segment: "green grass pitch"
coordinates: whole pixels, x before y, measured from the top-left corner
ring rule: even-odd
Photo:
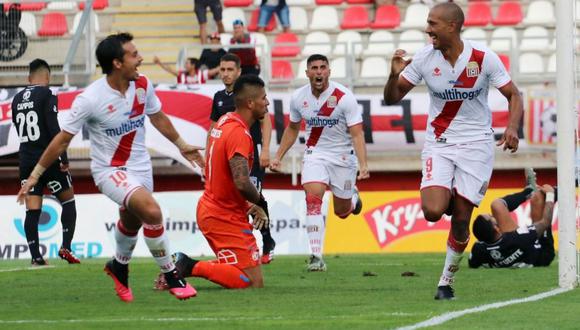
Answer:
[[[383,255],[331,255],[325,257],[328,267],[327,273],[306,273],[304,256],[279,256],[269,265],[264,266],[266,288],[253,290],[225,290],[203,279],[190,278],[190,282],[196,287],[199,296],[186,301],[179,301],[166,292],[156,292],[151,289],[158,270],[151,258],[139,258],[132,261],[130,268],[130,282],[135,298],[131,304],[120,302],[114,293],[112,280],[102,272],[105,259],[85,259],[81,265],[68,265],[60,260],[49,260],[53,268],[23,270],[29,265],[26,260],[0,262],[0,329],[269,329],[389,329],[417,323],[441,314],[495,302],[527,297],[557,287],[558,271],[556,262],[548,268],[510,270],[469,269],[464,259],[455,287],[457,299],[453,301],[435,301],[433,297],[442,266],[443,254],[387,254]],[[464,316],[442,324],[438,328],[473,329],[508,328],[521,329],[580,329],[580,290],[573,291],[534,302],[515,305]],[[416,276],[400,276],[404,272],[413,272]],[[373,276],[364,276],[364,272],[371,272]]]

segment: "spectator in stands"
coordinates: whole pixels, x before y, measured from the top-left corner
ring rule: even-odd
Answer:
[[[224,33],[225,31],[222,21],[222,6],[220,0],[194,0],[194,11],[198,20],[200,27],[200,40],[203,45],[207,42],[207,8],[210,8],[214,19],[220,33]]]
[[[200,57],[200,67],[205,67],[210,70],[212,69],[219,68],[220,62],[221,57],[227,53],[223,48],[219,47],[221,44],[221,38],[219,32],[215,32],[210,35],[209,39],[211,43],[211,48],[204,48]],[[219,72],[212,73],[211,72],[209,76],[210,79],[213,79],[217,76]]]
[[[284,32],[289,32],[290,26],[289,12],[289,8],[286,3],[286,0],[262,0],[260,7],[260,12],[258,26],[258,31],[263,33],[274,13],[276,13],[281,24]]]
[[[233,36],[230,41],[230,44],[234,45],[239,44],[248,44],[253,45],[246,48],[231,48],[230,52],[235,54],[240,57],[241,63],[242,75],[249,74],[260,75],[260,68],[259,61],[256,55],[256,52],[254,44],[256,42],[251,38],[250,34],[245,31],[244,23],[239,18],[233,22]]]
[[[159,65],[162,69],[171,74],[175,76],[178,84],[205,84],[211,75],[215,75],[219,72],[219,68],[209,69],[201,69],[200,61],[196,58],[187,58],[185,65],[185,70],[181,70],[177,71],[170,66],[163,63],[160,60],[157,56],[154,56],[153,60],[155,64]]]

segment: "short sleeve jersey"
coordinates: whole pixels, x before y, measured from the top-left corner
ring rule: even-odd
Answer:
[[[362,111],[351,91],[339,83],[329,81],[328,87],[317,99],[312,93],[310,84],[304,86],[295,91],[292,95],[290,103],[290,121],[296,123],[304,120],[307,134],[306,148],[308,154],[332,156],[347,154],[352,151],[352,140],[348,128],[362,123]]]
[[[230,112],[220,118],[210,133],[206,155],[205,178],[206,178],[205,189],[201,201],[214,207],[226,212],[236,214],[243,213],[247,208],[247,202],[235,186],[232,173],[228,162],[236,155],[240,155],[248,161],[248,168],[252,168],[254,146],[247,125],[239,115],[234,112]]]
[[[453,68],[440,51],[434,49],[432,45],[428,45],[415,54],[412,61],[402,72],[402,77],[415,86],[424,80],[429,90],[430,96],[430,104],[426,137],[426,141],[431,142],[435,141],[451,143],[462,143],[488,140],[492,138],[492,117],[488,102],[489,85],[500,88],[510,83],[511,79],[500,59],[495,53],[486,47],[463,39],[464,48]]]
[[[151,160],[145,144],[145,115],[151,115],[161,111],[161,103],[157,96],[151,83],[145,76],[140,76],[137,80],[131,82],[125,95],[110,87],[105,77],[98,79],[86,88],[74,101],[69,114],[62,123],[62,130],[76,135],[86,123],[91,144],[91,169],[96,180],[99,173],[113,167],[126,167],[136,171],[146,171],[151,169]]]
[[[536,228],[532,225],[525,228],[518,228],[516,231],[504,233],[501,239],[494,243],[490,244],[482,242],[476,242],[472,248],[469,258],[469,266],[475,268],[482,266],[492,268],[514,268],[529,267],[533,266],[541,247],[538,241]]]

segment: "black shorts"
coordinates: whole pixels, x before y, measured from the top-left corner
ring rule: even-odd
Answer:
[[[72,187],[72,179],[69,171],[64,172],[60,170],[60,163],[57,161],[45,171],[41,177],[40,177],[38,182],[29,193],[30,195],[41,196],[43,195],[44,187],[48,188],[52,195],[56,195]],[[24,184],[25,180],[29,177],[34,167],[26,167],[20,168],[20,176],[21,184]]]
[[[194,0],[194,11],[197,17],[199,24],[207,23],[207,8],[209,7],[212,13],[214,19],[217,23],[222,20],[222,8],[220,0]]]
[[[547,228],[546,231],[546,235],[539,238],[538,243],[542,246],[539,250],[535,261],[534,262],[534,267],[544,267],[549,266],[555,257],[554,241],[552,233],[551,228]]]

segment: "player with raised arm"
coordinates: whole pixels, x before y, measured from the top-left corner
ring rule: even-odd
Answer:
[[[91,171],[95,183],[101,192],[119,205],[120,218],[115,229],[116,251],[114,258],[106,264],[104,271],[114,279],[116,293],[122,301],[129,302],[133,300],[133,295],[128,283],[128,265],[138,238],[137,234],[142,226],[146,244],[169,284],[171,294],[180,300],[196,296],[196,291],[177,272],[171,256],[168,238],[164,231],[161,209],[152,195],[153,185],[151,160],[145,144],[145,115],[149,117],[151,124],[178,147],[184,157],[200,166],[204,166],[199,147],[190,146],[181,138],[169,119],[161,110],[161,104],[150,81],[137,70],[143,59],[132,41],[133,35],[126,33],[119,33],[108,36],[97,45],[96,56],[105,76],[92,83],[74,100],[69,116],[65,118],[61,130],[48,146],[18,194],[18,200],[21,204],[30,190],[39,180],[45,171],[68,146],[72,139],[85,124],[90,134],[91,148]]]
[[[421,157],[422,161],[421,203],[425,219],[431,222],[439,221],[444,213],[452,216],[451,227],[447,242],[447,252],[443,271],[439,281],[435,299],[454,299],[452,285],[464,250],[469,240],[469,223],[474,206],[478,206],[485,195],[493,168],[494,153],[491,111],[487,102],[489,85],[496,87],[509,102],[509,123],[497,145],[513,152],[517,151],[519,139],[517,134],[523,111],[520,93],[497,55],[485,46],[461,38],[460,34],[464,20],[464,14],[456,3],[441,3],[434,6],[429,13],[425,32],[431,37],[432,43],[418,51],[411,60],[404,60],[405,50],[396,50],[392,59],[391,72],[384,90],[384,99],[388,105],[396,104],[415,86],[425,79],[431,99],[425,142]]]
[[[29,83],[31,84],[14,96],[12,104],[12,120],[17,130],[20,141],[19,156],[19,170],[21,183],[24,184],[44,151],[51,141],[60,131],[57,115],[58,111],[58,100],[48,87],[50,82],[50,68],[47,62],[41,59],[36,59],[29,63]],[[42,210],[43,191],[46,186],[62,205],[61,219],[63,240],[58,255],[70,264],[80,263],[80,260],[71,252],[71,244],[74,234],[76,222],[76,208],[71,176],[68,170],[68,159],[65,150],[56,161],[48,166],[46,173],[31,190],[26,199],[26,213],[24,229],[32,259],[31,264],[37,266],[47,265],[40,252],[38,226]]]
[[[250,169],[254,160],[254,146],[249,128],[256,122],[264,119],[267,114],[269,104],[263,82],[257,75],[244,75],[237,79],[233,87],[235,110],[220,117],[211,130],[206,153],[207,165],[205,169],[205,190],[198,203],[196,216],[198,225],[216,256],[217,260],[207,261],[195,260],[180,252],[175,254],[176,265],[182,276],[202,277],[229,289],[254,288],[263,287],[263,278],[260,262],[259,250],[252,232],[252,225],[248,221],[248,214],[254,215],[253,226],[257,230],[270,225],[267,213],[267,202],[250,179]],[[159,276],[155,284],[155,289],[164,289],[165,285],[164,278]]]
[[[333,192],[334,213],[343,219],[352,214],[359,214],[363,206],[355,185],[357,180],[369,178],[362,121],[362,112],[352,92],[342,85],[329,80],[330,70],[327,56],[316,54],[308,57],[306,74],[310,83],[293,92],[290,103],[290,122],[284,131],[280,145],[275,157],[271,163],[271,170],[280,172],[282,159],[298,136],[302,120],[306,123],[307,140],[304,155],[301,181],[306,195],[306,224],[311,254],[307,271],[326,271],[326,265],[322,257],[325,226],[325,221],[321,211],[323,196],[328,186]],[[359,174],[357,179],[357,165],[359,169]]]
[[[492,214],[482,214],[477,216],[473,224],[473,232],[478,241],[473,245],[469,259],[469,267],[476,268],[482,266],[488,268],[516,268],[549,266],[555,256],[554,241],[551,228],[555,202],[557,201],[557,194],[555,188],[548,185],[537,187],[533,170],[529,167],[526,171],[526,187],[521,191],[494,200],[491,205]],[[520,227],[509,214],[527,200],[530,200],[532,224],[526,227]]]

